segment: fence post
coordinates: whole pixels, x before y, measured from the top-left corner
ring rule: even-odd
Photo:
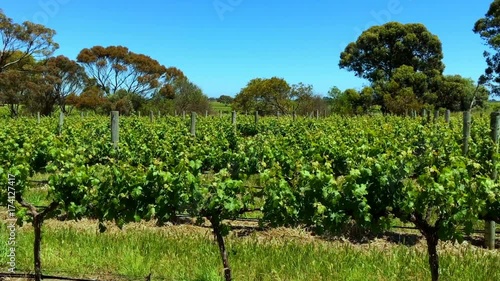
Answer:
[[[159,109],[158,111],[158,119],[160,119],[161,115],[161,113]]]
[[[462,151],[464,156],[466,156],[468,152],[469,144],[470,133],[471,117],[470,111],[464,111],[463,114],[463,142]]]
[[[492,166],[493,168],[491,176],[492,180],[496,181],[498,175],[496,168],[496,157],[495,155],[498,151],[498,145],[499,137],[500,129],[499,131],[500,119],[500,112],[496,111],[491,113],[490,117],[491,137],[493,141],[494,145],[494,150],[492,154]],[[485,245],[488,249],[493,250],[495,249],[495,227],[496,229],[495,221],[485,221]]]
[[[222,114],[223,116],[222,111],[222,110],[219,110],[219,117],[222,118]]]
[[[232,111],[232,125],[235,126],[236,124],[236,111]]]
[[[276,115],[279,119],[280,115],[280,112],[278,111],[277,110]]]
[[[258,111],[255,111],[255,124],[259,123],[258,122],[259,114],[258,116]]]
[[[37,112],[37,124],[40,124],[40,120],[41,122],[40,117],[40,112]]]
[[[425,123],[427,115],[427,110],[424,108],[422,111],[422,118],[424,123]]]
[[[205,117],[208,117],[208,110],[205,110]]]
[[[445,121],[448,125],[450,122],[450,110],[446,110],[445,117]]]
[[[140,119],[141,115],[141,111],[138,111],[138,116]]]
[[[111,114],[111,137],[113,145],[113,147],[116,149],[118,147],[119,135],[119,111],[112,111]]]
[[[183,109],[182,114],[184,121],[186,118],[186,113]]]
[[[436,109],[434,112],[434,117],[433,122],[438,122],[439,114],[439,110]]]
[[[317,109],[315,113],[316,115],[316,119],[319,119],[319,110]]]
[[[191,114],[191,124],[190,131],[192,136],[196,136],[196,114],[197,113],[193,112]]]
[[[64,113],[62,112],[60,112],[59,118],[58,131],[59,137],[62,133],[64,121]]]

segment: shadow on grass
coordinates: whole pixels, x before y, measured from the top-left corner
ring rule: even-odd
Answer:
[[[404,231],[397,232],[392,230],[386,231],[375,232],[355,225],[349,225],[341,230],[336,234],[327,234],[319,236],[321,239],[329,241],[339,241],[337,240],[347,241],[353,244],[367,244],[372,242],[377,239],[384,240],[389,243],[393,244],[409,246],[413,246],[419,243],[421,239],[423,239],[422,235],[413,233],[409,233]]]
[[[485,245],[485,241],[484,236],[468,236],[463,239],[472,245],[481,248],[486,248]],[[497,238],[495,241],[495,249],[500,249],[500,239]]]

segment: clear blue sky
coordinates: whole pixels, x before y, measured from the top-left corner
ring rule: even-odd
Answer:
[[[253,78],[283,77],[290,84],[301,82],[313,85],[316,93],[325,95],[333,85],[343,90],[347,88],[360,88],[367,82],[338,67],[340,53],[348,43],[353,41],[368,27],[391,21],[406,23],[422,23],[442,40],[445,66],[445,74],[457,74],[475,79],[484,72],[485,64],[482,54],[485,48],[479,36],[471,32],[475,21],[485,14],[492,0],[457,1],[445,0],[280,0],[146,0],[142,1],[50,0],[0,0],[1,7],[6,15],[18,22],[26,20],[43,24],[57,31],[56,40],[61,46],[57,52],[74,60],[81,49],[95,46],[124,45],[134,52],[148,55],[165,65],[178,67],[209,96],[217,97],[223,94],[234,95]]]

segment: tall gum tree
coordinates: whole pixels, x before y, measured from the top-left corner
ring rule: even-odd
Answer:
[[[111,46],[107,47],[95,46],[81,50],[77,57],[77,61],[83,65],[90,77],[94,78],[98,86],[105,91],[107,95],[111,95],[122,89],[128,92],[142,96],[150,96],[162,86],[160,80],[167,72],[167,68],[157,61],[146,55],[133,53],[127,48],[123,46]]]
[[[84,84],[87,79],[84,69],[76,62],[62,55],[55,57],[51,57],[45,60],[38,62],[33,69],[33,74],[30,83],[30,91],[26,97],[25,102],[26,108],[32,112],[38,111],[42,115],[50,115],[58,104],[62,112],[66,113],[66,98],[71,94],[80,94],[84,87]]]
[[[340,55],[339,67],[354,72],[356,76],[367,79],[371,82],[383,80],[390,80],[396,69],[404,65],[411,66],[417,72],[423,72],[429,76],[435,76],[443,73],[444,67],[442,60],[443,56],[441,43],[438,37],[430,32],[424,25],[412,23],[408,24],[404,24],[396,22],[390,22],[383,25],[372,27],[363,32],[355,42],[350,43]]]
[[[53,39],[56,33],[53,29],[48,28],[42,25],[33,23],[26,21],[21,24],[15,23],[12,19],[8,17],[0,10],[0,72],[3,72],[13,65],[17,64],[26,58],[32,57],[38,60],[51,56],[59,47],[59,46]]]
[[[483,53],[486,60],[487,66],[485,73],[479,80],[479,84],[483,83],[490,87],[493,94],[498,95],[500,94],[500,20],[500,0],[494,0],[491,4],[485,16],[476,21],[473,28],[473,32],[479,35],[489,49]]]

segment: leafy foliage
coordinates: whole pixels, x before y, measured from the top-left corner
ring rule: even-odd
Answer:
[[[363,32],[355,42],[350,43],[340,55],[340,59],[339,66],[353,72],[358,76],[367,79],[371,82],[382,80],[390,80],[394,74],[395,70],[404,65],[411,66],[416,71],[421,71],[430,76],[440,75],[444,69],[444,65],[441,61],[443,57],[441,43],[437,36],[430,33],[424,25],[420,24],[403,24],[396,22],[390,22],[379,26],[374,26]]]

